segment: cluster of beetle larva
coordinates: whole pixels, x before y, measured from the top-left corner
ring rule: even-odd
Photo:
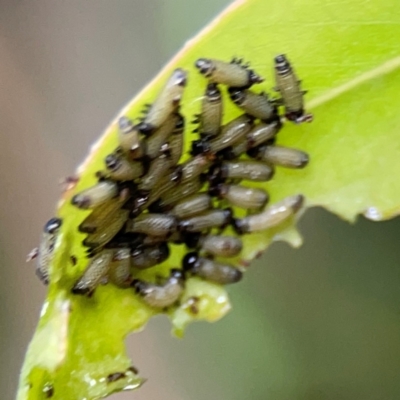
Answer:
[[[196,116],[198,139],[192,142],[191,156],[187,161],[179,163],[183,150],[185,118],[180,114],[180,103],[187,81],[187,72],[179,68],[174,71],[153,104],[148,106],[143,117],[137,124],[125,117],[118,118],[119,147],[105,159],[105,170],[97,173],[98,184],[72,196],[72,204],[81,209],[94,210],[79,226],[79,231],[88,234],[82,244],[88,248],[89,265],[71,289],[74,294],[91,295],[100,283],[111,282],[121,288],[133,288],[148,305],[162,309],[176,303],[183,292],[186,277],[195,276],[221,284],[235,283],[242,278],[242,270],[218,258],[236,257],[243,250],[240,235],[275,227],[295,214],[303,205],[303,196],[299,194],[285,198],[277,203],[267,206],[269,195],[265,190],[240,184],[242,180],[265,182],[272,178],[275,166],[290,168],[304,168],[308,162],[308,155],[300,150],[274,145],[276,136],[283,126],[283,118],[279,114],[279,106],[283,106],[285,119],[298,123],[312,120],[312,115],[304,113],[304,93],[290,64],[283,54],[275,58],[275,89],[281,96],[274,100],[266,94],[248,90],[252,85],[264,82],[262,78],[240,60],[234,59],[229,63],[212,59],[198,59],[195,64],[200,73],[208,80],[202,102],[200,114]],[[182,265],[170,270],[169,276],[152,283],[137,279],[135,272],[155,266],[169,259],[169,243],[185,245],[189,251],[182,260]],[[48,283],[48,269],[58,231],[62,223],[61,219],[53,218],[45,225],[44,234],[38,253],[37,273],[44,282]],[[226,86],[230,98],[244,113],[222,127],[223,105],[220,87]],[[248,211],[244,218],[237,217],[231,207],[219,207],[223,203]],[[240,237],[224,235],[223,231],[230,225]]]

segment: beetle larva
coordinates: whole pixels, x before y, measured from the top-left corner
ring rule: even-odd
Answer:
[[[274,170],[268,165],[261,162],[253,161],[225,161],[219,165],[218,164],[214,167],[210,173],[211,179],[213,181],[223,181],[227,179],[243,179],[258,182],[264,182],[270,180],[274,174]]]
[[[231,236],[217,235],[202,235],[198,233],[193,233],[186,236],[185,244],[190,248],[195,248],[199,251],[208,255],[219,257],[233,257],[237,255],[241,252],[242,248],[242,242],[240,238],[235,237]]]
[[[206,155],[200,154],[180,165],[182,171],[181,182],[184,183],[200,176],[204,172],[208,169],[211,164],[211,160]]]
[[[240,270],[229,264],[223,264],[200,256],[195,252],[190,252],[183,258],[182,265],[184,270],[202,278],[219,284],[228,284],[235,283],[241,280],[243,275]]]
[[[192,155],[196,155],[210,152],[214,154],[231,146],[244,139],[253,126],[253,118],[245,114],[238,117],[221,128],[221,133],[217,137],[210,140],[201,139],[193,142],[192,145]]]
[[[167,207],[175,205],[180,200],[198,192],[204,184],[199,180],[201,179],[196,178],[180,185],[174,189],[164,193],[161,197],[160,202],[160,207]]]
[[[285,110],[285,115],[288,120],[298,123],[305,122],[311,122],[314,117],[310,114],[304,114],[304,95],[306,92],[301,90],[299,81],[291,65],[284,54],[282,54],[275,57],[275,72],[276,90],[280,93]]]
[[[110,200],[103,204],[95,208],[91,213],[79,226],[79,231],[85,233],[93,233],[100,228],[106,227],[111,219],[113,218],[113,214],[117,212],[121,209],[124,200],[119,198]]]
[[[265,143],[274,138],[281,129],[282,125],[279,121],[275,121],[270,123],[264,123],[262,122],[254,127],[247,135],[247,148],[249,149],[257,146],[261,144]]]
[[[212,207],[212,202],[211,198],[208,194],[204,193],[200,193],[189,197],[184,199],[175,205],[173,209],[171,210],[171,214],[180,219],[188,218],[201,213],[207,210]]]
[[[199,232],[213,228],[223,228],[231,222],[232,218],[232,210],[229,208],[225,209],[217,210],[211,210],[200,215],[185,219],[179,222],[179,230],[186,232]]]
[[[36,274],[39,278],[45,285],[49,284],[49,268],[55,245],[60,228],[62,224],[62,220],[58,218],[52,218],[45,224],[40,244],[39,249],[35,254],[37,257],[37,261]]]
[[[116,249],[109,267],[109,272],[108,276],[111,282],[117,286],[122,288],[129,287],[132,281],[132,277],[130,272],[131,262],[131,249],[128,247],[124,248]]]
[[[199,58],[195,64],[201,74],[202,74],[212,82],[224,84],[230,87],[243,88],[248,88],[254,84],[263,82],[265,80],[246,66],[241,63],[241,60],[234,59],[229,63],[214,59]]]
[[[91,209],[103,204],[109,200],[118,196],[118,186],[115,182],[108,180],[102,180],[95,185],[91,187],[80,192],[72,197],[71,203],[79,208],[84,209]]]
[[[127,226],[126,230],[129,232],[143,233],[150,236],[157,236],[168,237],[176,230],[177,226],[177,222],[175,216],[153,213],[149,213],[145,214],[142,214],[134,219],[129,220]]]
[[[236,231],[239,234],[249,233],[268,229],[279,225],[292,216],[303,206],[304,198],[302,195],[288,196],[281,201],[271,205],[259,214],[252,215],[241,219],[236,219],[233,224]]]
[[[94,232],[89,234],[83,241],[83,245],[91,248],[92,249],[96,249],[101,247],[108,243],[120,230],[123,226],[127,220],[129,214],[129,210],[120,209],[110,215],[103,221],[104,225],[98,227]]]
[[[164,242],[160,242],[160,243],[149,246],[140,246],[132,250],[131,255],[131,263],[132,267],[139,269],[146,269],[154,266],[163,262],[168,259],[170,253],[169,249],[168,244]]]
[[[156,129],[160,127],[167,119],[169,115],[170,115],[178,109],[183,92],[187,79],[187,73],[183,69],[177,68],[173,72],[169,79],[157,98],[147,112],[143,120],[138,127],[141,132],[145,134],[151,134]]]
[[[178,167],[176,170],[167,175],[163,177],[150,193],[143,204],[148,206],[152,206],[154,202],[156,202],[162,196],[166,194],[171,192],[175,193],[175,190],[178,190],[178,185],[180,182],[181,176],[181,172]]]
[[[226,200],[232,205],[237,207],[246,209],[251,210],[255,210],[263,208],[268,201],[269,197],[266,191],[262,189],[247,187],[239,185],[227,184],[219,184],[214,187],[210,189],[210,194],[217,195],[221,198]]]
[[[110,265],[114,254],[114,250],[104,250],[97,254],[91,259],[89,264],[81,277],[75,284],[72,289],[72,293],[77,294],[90,296],[101,282],[109,273]]]
[[[266,121],[276,120],[279,118],[277,113],[277,109],[275,105],[270,101],[267,94],[263,93],[257,94],[249,90],[245,90],[234,88],[230,88],[229,93],[231,100],[240,108],[245,112],[250,115],[261,120]]]
[[[221,126],[223,109],[223,105],[221,97],[221,93],[216,83],[209,83],[206,88],[202,103],[201,113],[195,122],[199,122],[199,128],[193,131],[196,132],[200,132],[201,136],[208,137],[213,137],[219,134]]]
[[[115,154],[111,154],[106,157],[105,162],[107,168],[109,173],[109,177],[114,180],[119,181],[124,181],[133,180],[138,178],[143,175],[144,171],[143,163],[138,161],[130,161],[123,157],[119,156]]]
[[[258,156],[259,159],[270,164],[284,167],[289,168],[299,169],[303,168],[308,165],[309,159],[308,154],[300,150],[292,148],[274,145],[266,146],[260,149]]]
[[[181,116],[175,113],[169,115],[167,119],[145,142],[146,154],[150,159],[156,158],[160,153],[162,147],[172,133],[173,133],[176,128],[177,123],[181,121]]]
[[[165,154],[164,153],[151,162],[150,167],[148,171],[145,176],[141,180],[138,186],[139,190],[144,193],[149,192],[156,186],[165,175],[171,167],[172,165],[170,157]]]
[[[168,307],[175,303],[180,297],[184,288],[184,280],[182,271],[176,269],[172,269],[169,276],[163,284],[159,284],[151,283],[140,280],[135,280],[132,286],[133,286],[136,291],[145,303],[152,307],[159,308],[163,308]]]
[[[127,118],[123,116],[119,118],[118,123],[119,129],[118,133],[119,143],[123,151],[128,154],[131,159],[135,159],[142,158],[143,154],[139,131],[134,125],[132,121]]]

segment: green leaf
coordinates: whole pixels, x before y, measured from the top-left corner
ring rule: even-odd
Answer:
[[[400,122],[400,56],[399,51],[400,23],[397,0],[326,2],[318,0],[249,0],[235,2],[181,51],[147,87],[119,113],[135,118],[144,104],[152,101],[170,73],[177,65],[189,71],[189,84],[184,97],[182,112],[189,117],[198,112],[205,82],[193,66],[195,59],[204,56],[228,60],[235,55],[245,57],[258,73],[266,77],[266,82],[259,86],[268,91],[272,89],[272,57],[279,53],[287,53],[307,91],[308,109],[315,114],[315,122],[298,126],[287,124],[279,135],[278,143],[299,148],[310,154],[311,164],[299,172],[279,168],[273,181],[265,185],[273,202],[291,194],[304,193],[308,206],[322,206],[351,222],[361,213],[374,220],[388,219],[400,212],[400,186],[393,183],[400,172],[399,142]],[[157,311],[146,306],[129,290],[123,290],[109,285],[99,288],[91,299],[71,295],[70,288],[87,266],[81,243],[85,236],[77,231],[77,226],[89,213],[70,206],[69,200],[73,194],[95,183],[95,172],[102,169],[104,157],[117,146],[116,125],[114,120],[79,169],[80,180],[76,187],[65,193],[57,214],[64,220],[51,268],[51,285],[37,330],[29,348],[21,376],[18,400],[52,399],[96,399],[117,391],[139,387],[142,381],[133,370],[128,370],[131,364],[125,353],[124,338],[129,332],[140,330]],[[217,320],[229,310],[230,306],[225,290],[220,286],[192,278],[188,282],[181,306],[169,312],[176,334],[182,335],[186,324],[195,319]],[[287,240],[296,246],[302,242],[292,222],[277,229],[244,237],[245,249],[237,263],[246,264],[274,240]],[[145,278],[179,265],[184,250],[176,247],[168,262],[142,274]],[[234,106],[227,103],[224,117],[227,122],[240,113]],[[196,316],[191,311],[190,300],[194,295],[200,299]],[[127,372],[123,378],[108,383],[107,377],[118,372]],[[71,254],[77,257],[79,263],[74,267],[70,261]],[[191,133],[188,125],[186,145],[189,149]]]

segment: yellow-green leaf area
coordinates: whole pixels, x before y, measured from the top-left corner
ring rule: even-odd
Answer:
[[[189,71],[188,87],[185,92],[181,110],[188,120],[199,111],[205,80],[194,68],[194,61],[201,56],[228,60],[235,56],[242,57],[267,80],[253,89],[271,91],[274,85],[272,78],[272,59],[278,53],[287,53],[307,91],[307,109],[315,115],[314,123],[297,126],[287,122],[278,137],[278,144],[299,148],[309,153],[311,161],[308,167],[299,171],[278,168],[273,180],[263,185],[271,194],[271,203],[291,194],[304,193],[307,206],[322,206],[352,222],[360,212],[375,220],[387,219],[399,213],[400,188],[395,181],[400,172],[400,95],[400,52],[398,42],[400,35],[400,16],[396,0],[358,0],[322,2],[318,0],[247,0],[234,3],[181,51],[151,83],[118,114],[136,118],[145,104],[153,100],[173,69],[178,66]],[[129,290],[122,290],[109,285],[100,287],[90,299],[70,295],[70,288],[86,267],[85,250],[81,243],[85,236],[77,232],[77,226],[89,214],[70,205],[70,196],[96,182],[95,172],[104,168],[104,158],[117,146],[116,125],[113,121],[79,170],[80,181],[75,188],[65,194],[57,213],[64,221],[52,265],[50,288],[37,331],[30,346],[22,373],[18,400],[46,399],[50,386],[53,390],[51,399],[97,399],[119,390],[138,387],[142,381],[134,372],[127,373],[124,378],[111,382],[106,381],[109,375],[128,370],[132,363],[126,356],[123,340],[128,333],[140,329],[158,311],[149,308]],[[188,282],[180,307],[165,311],[171,318],[176,334],[181,335],[187,323],[199,319],[213,321],[223,316],[230,308],[225,290],[220,286],[192,278]],[[243,266],[267,247],[272,240],[287,240],[296,245],[302,242],[291,221],[278,229],[244,237],[244,251],[235,262]],[[149,274],[162,274],[170,268],[178,266],[184,250],[177,247],[168,261]],[[224,119],[229,121],[241,112],[226,100]],[[192,126],[186,125],[186,147],[190,146]],[[78,258],[78,264],[74,266],[69,259],[72,254]]]

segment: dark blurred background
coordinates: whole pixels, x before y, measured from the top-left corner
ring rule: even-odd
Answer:
[[[306,244],[299,250],[293,250],[285,244],[275,244],[261,260],[254,264],[242,283],[229,288],[234,310],[217,324],[198,323],[190,326],[183,341],[170,337],[170,323],[164,318],[155,318],[142,333],[131,336],[127,342],[133,362],[149,380],[139,391],[114,395],[115,399],[177,400],[230,399],[317,400],[400,399],[400,319],[399,220],[374,224],[362,219],[353,227],[321,210],[311,210],[305,216],[300,225]],[[0,283],[0,385],[3,399],[13,399],[24,354],[34,330],[46,290],[34,275],[33,266],[25,263],[26,254],[37,245],[43,224],[51,216],[60,193],[58,180],[72,173],[85,156],[89,147],[116,113],[163,65],[182,45],[229,2],[225,0],[150,0],[67,0],[0,0],[0,227],[1,276]]]

